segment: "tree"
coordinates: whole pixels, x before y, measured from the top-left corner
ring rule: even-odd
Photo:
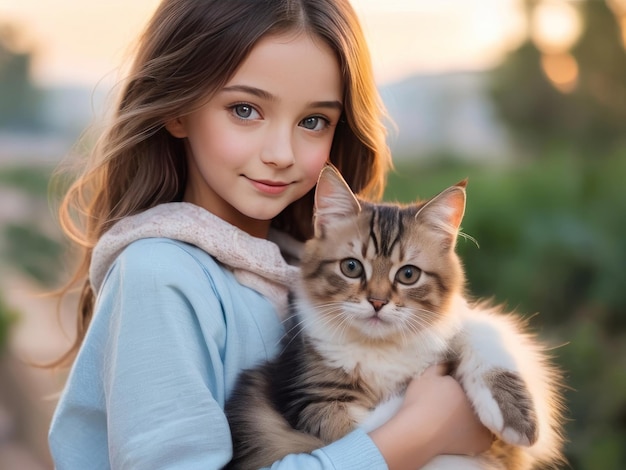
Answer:
[[[18,40],[18,33],[14,27],[7,24],[0,24],[0,129],[12,131],[40,129],[42,125],[40,110],[42,98],[42,93],[32,82],[30,78],[30,71],[32,59],[32,51],[21,52],[17,46]]]
[[[490,91],[496,110],[518,144],[533,153],[555,144],[570,151],[588,158],[595,158],[613,154],[617,149],[626,145],[626,134],[623,129],[626,122],[626,52],[617,16],[607,3],[600,1],[576,2],[584,25],[580,38],[570,51],[562,51],[558,54],[542,49],[529,37],[519,48],[508,56],[504,63],[492,73]],[[570,89],[559,89],[546,72],[546,64],[551,60],[555,67],[569,67],[574,80]],[[525,0],[530,23],[533,12],[543,2],[536,0]]]

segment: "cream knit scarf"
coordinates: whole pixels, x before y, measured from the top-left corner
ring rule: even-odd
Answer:
[[[232,271],[240,283],[257,291],[272,301],[281,317],[286,313],[288,288],[294,283],[298,275],[298,268],[288,264],[282,256],[278,245],[272,241],[253,237],[202,208],[193,204],[181,202],[162,204],[135,215],[124,218],[118,222],[100,238],[94,249],[90,269],[90,279],[94,292],[98,292],[110,266],[125,247],[134,241],[145,238],[162,237],[178,240],[197,246],[211,255],[218,261]],[[299,244],[291,239],[288,247],[296,257]],[[284,241],[286,235],[281,235]]]

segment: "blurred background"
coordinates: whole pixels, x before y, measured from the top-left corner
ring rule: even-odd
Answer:
[[[530,317],[530,326],[549,346],[565,374],[568,415],[567,440],[568,469],[623,470],[626,466],[626,189],[626,0],[353,0],[368,36],[380,90],[395,126],[390,125],[389,142],[393,150],[396,170],[390,177],[386,199],[406,201],[429,196],[469,176],[468,206],[462,230],[477,240],[479,247],[460,238],[458,249],[465,262],[472,294],[491,298]],[[56,359],[72,341],[74,316],[72,299],[60,306],[46,294],[66,280],[73,267],[53,212],[58,196],[48,185],[51,174],[63,159],[87,154],[91,140],[80,137],[88,128],[97,128],[115,83],[121,78],[128,47],[156,7],[157,0],[93,2],[82,0],[0,0],[0,469],[52,469],[46,443],[47,426],[66,372],[36,368],[28,364]]]

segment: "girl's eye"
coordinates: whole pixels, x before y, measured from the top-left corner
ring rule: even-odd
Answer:
[[[300,122],[300,126],[306,129],[316,131],[320,131],[326,128],[329,124],[328,120],[319,116],[311,116],[304,119]]]
[[[341,272],[346,276],[350,278],[357,278],[361,276],[363,272],[363,266],[360,261],[353,258],[348,258],[341,261],[340,266]]]
[[[419,279],[421,274],[421,270],[415,266],[411,265],[407,265],[400,268],[397,272],[395,278],[399,283],[407,285],[411,285],[416,283]]]
[[[245,120],[249,120],[258,119],[260,116],[258,112],[251,105],[245,104],[238,104],[231,107],[232,111],[237,118]]]

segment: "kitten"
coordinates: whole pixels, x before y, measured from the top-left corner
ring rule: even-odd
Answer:
[[[454,247],[465,208],[465,181],[453,186],[426,202],[403,206],[396,204],[375,204],[357,199],[335,169],[329,166],[321,172],[315,195],[314,237],[305,244],[299,284],[294,290],[295,324],[286,336],[283,350],[275,360],[241,374],[226,410],[233,437],[234,457],[228,468],[248,470],[266,466],[290,453],[310,452],[336,440],[360,426],[368,431],[381,425],[396,412],[408,382],[431,364],[450,360],[453,376],[461,383],[482,423],[498,437],[489,451],[477,457],[439,456],[423,469],[529,469],[541,464],[554,467],[562,458],[560,374],[545,355],[542,346],[526,332],[524,323],[514,316],[483,305],[470,305],[463,296],[464,274]]]

